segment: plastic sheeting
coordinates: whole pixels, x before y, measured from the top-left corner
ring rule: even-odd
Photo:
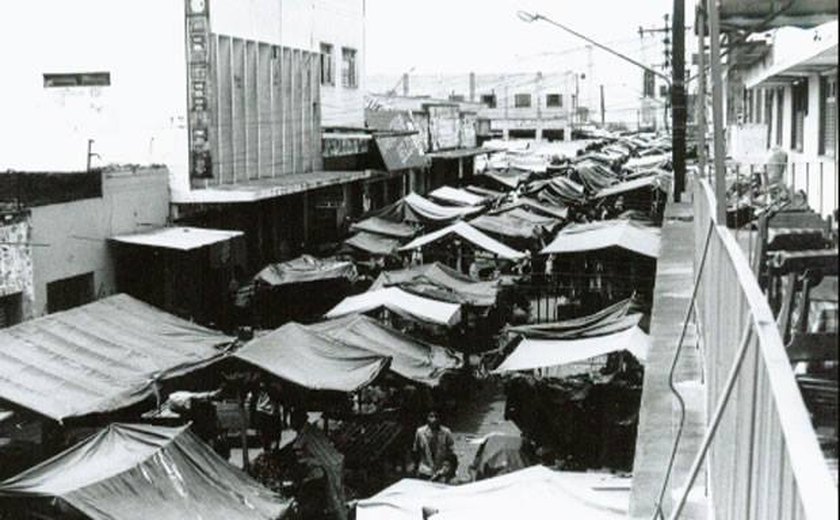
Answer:
[[[390,287],[364,293],[346,298],[331,310],[326,313],[325,318],[335,318],[355,313],[363,313],[378,309],[385,308],[403,317],[433,324],[451,327],[461,321],[460,305],[435,300],[414,295],[395,287]]]
[[[104,430],[64,452],[0,484],[0,496],[13,507],[24,506],[19,501],[57,498],[94,520],[180,520],[188,518],[200,518],[205,520],[274,519],[286,514],[288,502],[265,488],[221,458],[185,427],[174,428],[134,424],[112,424]],[[56,511],[56,519],[64,515]]]
[[[442,186],[427,194],[433,199],[449,204],[460,206],[477,206],[486,202],[487,198],[462,189],[453,188],[449,186]]]
[[[649,257],[658,258],[660,247],[660,234],[657,228],[641,225],[629,220],[607,220],[584,224],[574,224],[562,229],[551,243],[542,250],[540,254],[563,253],[573,253],[591,251],[612,247],[618,247]]]
[[[392,358],[390,369],[404,378],[430,386],[436,386],[444,373],[459,368],[462,363],[461,357],[449,349],[421,341],[363,315],[351,315],[310,325],[309,329],[360,349],[368,350],[376,354]]]
[[[382,272],[372,285],[370,291],[392,286],[400,286],[411,292],[420,284],[427,283],[455,293],[453,300],[475,306],[484,307],[495,305],[498,293],[498,281],[480,281],[474,280],[445,265],[435,262],[436,263],[422,265],[400,270]]]
[[[234,356],[262,369],[282,379],[312,390],[323,390],[345,392],[352,392],[372,382],[388,365],[390,361],[388,357],[376,354],[369,350],[358,348],[312,331],[300,324],[291,322],[267,334],[254,339],[237,351]]]
[[[452,486],[411,479],[402,480],[370,498],[357,502],[356,520],[421,520],[425,518],[424,510],[435,513],[429,517],[435,520],[506,520],[517,519],[540,520],[553,520],[559,517],[592,520],[615,520],[627,517],[627,505],[594,489],[591,484],[577,483],[577,478],[570,478],[572,474],[555,472],[542,466],[533,466],[519,471],[469,484]]]
[[[385,220],[444,225],[481,211],[482,207],[453,207],[439,205],[415,193],[410,193],[399,201],[381,210],[377,215]]]
[[[452,235],[456,235],[471,243],[476,247],[507,260],[519,260],[527,256],[528,254],[511,248],[492,238],[466,223],[462,222],[458,222],[447,227],[419,237],[399,249],[402,251],[408,251],[422,247]]]
[[[614,352],[623,351],[631,352],[638,360],[644,361],[650,346],[650,338],[639,327],[635,326],[619,332],[607,335],[569,339],[523,339],[515,349],[493,372],[498,373],[539,369],[575,363]]]
[[[410,238],[416,234],[415,228],[407,224],[400,222],[394,222],[378,217],[371,217],[350,225],[350,229],[353,231],[367,232],[394,238],[406,239]]]
[[[345,279],[352,282],[357,278],[357,270],[352,262],[318,258],[308,255],[303,256],[281,263],[272,264],[264,268],[255,276],[253,280],[272,286],[280,286],[290,284],[341,279]]]
[[[220,348],[231,343],[233,338],[171,315],[124,294],[118,294],[89,304],[28,321],[0,331],[0,398],[60,421],[69,417],[113,411],[132,405],[153,394],[155,381],[181,376],[211,363],[224,354]]]
[[[372,255],[380,255],[384,256],[395,255],[400,245],[400,240],[377,234],[361,231],[344,240],[344,244]]]

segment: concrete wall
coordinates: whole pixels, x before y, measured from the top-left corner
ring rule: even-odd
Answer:
[[[21,215],[8,222],[0,222],[0,266],[0,298],[20,293],[20,316],[23,321],[31,317],[34,294],[33,279],[33,268],[31,240],[31,229],[27,215]]]
[[[184,3],[179,0],[145,0],[141,2],[115,2],[111,0],[35,0],[24,2],[4,2],[0,4],[0,46],[3,50],[3,94],[0,98],[0,170],[9,168],[33,171],[76,171],[86,169],[87,139],[95,139],[93,166],[108,164],[167,164],[175,181],[186,171],[187,163]],[[110,86],[45,88],[43,73],[110,72]]]
[[[113,293],[115,288],[114,269],[107,239],[115,235],[136,233],[162,226],[167,222],[169,200],[167,184],[168,173],[165,168],[147,168],[134,171],[128,170],[104,173],[102,197],[31,208],[31,241],[46,246],[32,248],[34,284],[34,317],[42,315],[47,311],[47,283],[90,272],[94,273],[95,297],[102,297]]]

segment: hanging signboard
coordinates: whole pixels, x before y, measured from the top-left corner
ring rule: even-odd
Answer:
[[[186,8],[186,35],[187,81],[189,160],[190,177],[194,179],[205,179],[213,177],[212,158],[210,144],[210,110],[211,84],[209,0],[185,0]]]

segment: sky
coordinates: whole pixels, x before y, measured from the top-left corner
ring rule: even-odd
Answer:
[[[366,72],[371,87],[389,84],[406,71],[418,75],[430,74],[522,72],[563,72],[569,70],[586,71],[588,63],[586,42],[543,21],[525,23],[516,16],[519,10],[542,14],[635,59],[650,64],[663,62],[663,33],[649,34],[640,39],[638,27],[661,28],[664,24],[663,14],[672,14],[673,0],[366,0]],[[634,119],[642,82],[641,70],[597,48],[592,51],[593,85],[604,84],[607,94],[607,110],[631,112]],[[693,22],[693,1],[686,3],[686,26]],[[686,31],[687,47],[691,49],[693,33]]]

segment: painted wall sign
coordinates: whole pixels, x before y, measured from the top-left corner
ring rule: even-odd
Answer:
[[[211,78],[210,45],[209,0],[185,0],[186,8],[187,85],[189,146],[189,169],[191,178],[204,179],[213,177],[212,158],[210,143],[210,104],[212,84]]]

